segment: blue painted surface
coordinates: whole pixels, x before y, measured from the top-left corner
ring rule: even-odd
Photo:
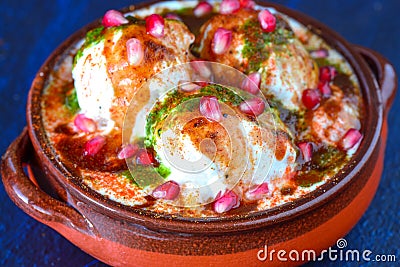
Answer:
[[[0,151],[2,155],[7,147],[25,126],[25,108],[27,93],[34,75],[49,54],[67,37],[82,26],[103,15],[107,9],[124,7],[138,2],[122,0],[114,1],[44,0],[40,1],[16,0],[2,0],[0,4],[0,134]],[[397,70],[400,70],[400,18],[398,14],[400,7],[400,0],[378,0],[374,1],[352,0],[321,1],[315,0],[281,0],[272,2],[283,4],[308,14],[331,27],[351,42],[372,48],[391,60]],[[53,230],[37,222],[18,209],[9,199],[0,185],[0,266],[105,266],[75,247]],[[397,97],[389,116],[389,135],[386,153],[384,174],[376,196],[368,210],[357,225],[346,237],[349,249],[370,250],[375,254],[394,254],[397,258],[397,265],[400,261],[400,212],[399,208],[400,196],[400,97]],[[361,263],[337,262],[325,261],[307,264],[311,266],[355,266]],[[362,265],[373,265],[362,261]],[[384,266],[395,266],[391,263]]]

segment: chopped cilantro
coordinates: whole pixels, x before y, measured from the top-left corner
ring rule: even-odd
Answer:
[[[171,171],[168,167],[161,163],[159,166],[160,167],[155,168],[158,174],[159,173],[163,178],[167,178],[171,173]]]
[[[313,153],[313,157],[311,161],[304,164],[295,179],[295,182],[300,186],[304,187],[308,187],[318,182],[322,181],[324,175],[333,175],[336,169],[341,168],[344,164],[346,156],[346,153],[343,151],[331,146],[323,146]]]
[[[277,23],[276,30],[269,33],[263,32],[259,25],[258,19],[250,19],[246,21],[243,25],[241,30],[245,33],[244,46],[242,50],[242,56],[248,59],[249,64],[247,72],[252,72],[256,71],[260,68],[262,63],[269,57],[270,50],[273,49],[278,52],[281,48],[279,46],[285,45],[289,40],[294,38],[294,33],[289,29],[285,27],[285,22],[281,19],[277,17]]]
[[[161,166],[163,166],[160,171],[161,164],[159,167],[155,168],[151,166],[148,166],[136,165],[134,169],[135,170],[126,170],[119,173],[121,176],[127,179],[137,186],[146,187],[152,185],[154,185],[160,183],[160,175],[164,178],[166,178],[170,173],[169,169],[163,165]]]
[[[70,112],[74,114],[75,114],[80,110],[80,106],[79,105],[76,90],[75,88],[67,94],[65,98],[65,105]]]
[[[104,29],[104,27],[102,26],[99,27],[91,30],[86,34],[85,41],[85,46],[90,46],[91,44],[99,42],[103,37],[102,33]]]
[[[127,179],[132,182],[136,185],[138,185],[136,181],[133,177],[130,171],[131,170],[127,170],[120,172],[120,174],[123,178]]]
[[[191,13],[192,11],[193,13],[193,8],[185,7],[178,10],[176,10],[173,12],[179,15],[186,15]]]
[[[86,34],[85,41],[83,45],[77,52],[74,58],[73,65],[74,66],[75,66],[78,60],[82,57],[83,53],[84,50],[92,45],[96,44],[102,40],[104,38],[103,33],[104,28],[105,27],[101,26],[100,27],[92,29]]]

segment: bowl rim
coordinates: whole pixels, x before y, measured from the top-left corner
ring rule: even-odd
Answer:
[[[82,39],[87,31],[101,24],[99,19],[83,27],[74,33],[53,51],[36,74],[29,92],[27,106],[27,118],[30,138],[36,151],[40,157],[48,162],[49,169],[63,186],[67,192],[72,194],[81,200],[91,204],[92,208],[98,212],[115,217],[154,229],[176,232],[200,233],[222,233],[246,230],[262,227],[292,219],[318,207],[330,200],[343,190],[361,171],[379,143],[383,120],[383,108],[378,85],[370,69],[362,58],[343,37],[322,23],[302,13],[275,3],[256,1],[257,5],[272,8],[296,20],[321,37],[344,57],[351,66],[359,82],[363,97],[365,106],[362,128],[364,132],[364,136],[360,146],[350,162],[337,174],[329,181],[307,194],[293,201],[270,209],[249,214],[226,217],[197,218],[181,217],[174,215],[157,213],[129,207],[111,200],[89,188],[75,178],[58,159],[48,140],[42,123],[41,110],[41,96],[53,69],[70,53],[69,51],[76,43]],[[124,13],[149,6],[160,1],[148,1],[134,6],[130,6],[121,10]]]

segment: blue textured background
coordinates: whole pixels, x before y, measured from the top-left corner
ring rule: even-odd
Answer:
[[[0,146],[1,155],[25,125],[25,107],[28,90],[35,73],[47,57],[65,38],[84,25],[103,15],[105,11],[111,8],[119,8],[139,2],[123,0],[116,1],[44,0],[40,1],[20,0],[1,0],[0,5]],[[308,14],[326,24],[338,32],[350,42],[374,49],[390,60],[400,72],[400,0],[367,1],[359,0],[341,0],[329,1],[307,0],[281,0],[276,2]],[[9,199],[1,185],[0,188],[0,266],[105,266],[75,247],[53,230],[37,222],[18,209]],[[400,261],[399,219],[400,185],[400,97],[397,97],[389,116],[390,129],[386,153],[384,174],[378,192],[370,207],[357,225],[346,237],[349,248],[362,250],[369,249],[375,254],[396,254],[397,265]],[[325,262],[319,263],[310,263],[309,266],[335,266],[339,265],[353,266],[357,263]]]

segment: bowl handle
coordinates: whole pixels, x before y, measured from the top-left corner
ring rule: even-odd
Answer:
[[[37,220],[53,228],[57,228],[61,225],[80,231],[82,233],[93,236],[93,226],[88,220],[77,211],[69,205],[50,196],[35,185],[35,181],[32,175],[26,174],[24,170],[25,163],[32,155],[33,149],[26,127],[19,137],[11,144],[2,158],[1,167],[2,180],[6,191],[13,202],[26,213]]]
[[[375,76],[381,90],[382,96],[383,106],[385,115],[387,115],[394,99],[397,88],[397,76],[393,66],[387,59],[377,52],[367,48],[361,46],[355,45],[355,47],[358,52],[364,59],[370,68],[372,72]]]

